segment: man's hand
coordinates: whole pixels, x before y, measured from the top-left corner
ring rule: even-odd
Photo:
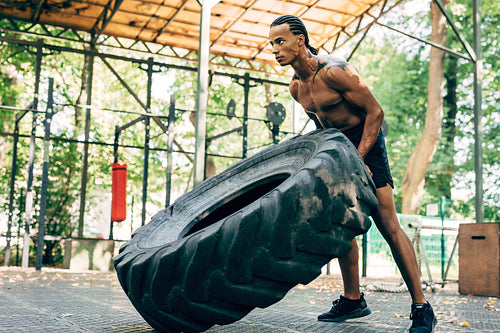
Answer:
[[[368,165],[365,164],[367,170],[370,176],[373,178],[373,174],[368,166]],[[362,158],[364,162],[365,159],[365,155],[367,154],[362,154],[358,149],[358,152]]]
[[[367,165],[365,165],[367,169],[369,174],[370,174],[371,177],[373,177],[373,174],[370,169]]]

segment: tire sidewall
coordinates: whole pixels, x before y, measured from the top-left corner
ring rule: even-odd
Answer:
[[[279,186],[287,187],[289,182],[294,182],[293,175],[313,162],[324,142],[332,137],[345,144],[350,145],[355,149],[351,142],[339,131],[335,129],[319,130],[294,137],[279,144],[271,146],[250,157],[236,163],[221,173],[207,179],[193,190],[178,198],[172,205],[153,216],[151,222],[137,230],[133,236],[132,241],[137,242],[137,246],[142,249],[159,247],[183,238],[196,223],[215,210],[231,200],[236,198],[243,193],[272,180],[282,177],[287,177]],[[247,206],[243,210],[252,209]]]

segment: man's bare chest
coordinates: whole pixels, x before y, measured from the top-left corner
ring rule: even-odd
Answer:
[[[342,96],[336,91],[327,87],[324,85],[312,82],[304,82],[299,85],[297,93],[298,101],[306,111],[317,113],[331,112],[338,108],[342,102]]]

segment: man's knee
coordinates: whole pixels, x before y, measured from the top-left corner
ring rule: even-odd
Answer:
[[[386,240],[388,238],[393,239],[399,235],[403,231],[396,216],[387,216],[379,215],[379,216],[375,221],[377,227]]]

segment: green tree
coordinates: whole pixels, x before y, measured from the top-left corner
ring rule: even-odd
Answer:
[[[386,113],[385,119],[389,125],[389,133],[386,139],[391,169],[396,182],[395,195],[397,207],[401,210],[401,198],[400,183],[411,149],[415,145],[422,130],[426,109],[427,98],[428,48],[418,42],[412,42],[406,37],[387,33],[382,43],[379,36],[370,40],[365,39],[351,60],[368,83],[381,103]],[[445,77],[443,134],[437,148],[435,155],[426,172],[425,185],[419,212],[425,214],[425,204],[439,202],[441,196],[454,198],[454,205],[447,214],[457,214],[463,218],[469,218],[474,216],[473,136],[472,64],[465,60],[446,56],[445,65]],[[498,177],[493,176],[499,172],[498,160],[499,120],[498,112],[500,103],[498,93],[499,84],[497,55],[499,51],[498,41],[499,11],[493,1],[482,1],[482,46],[485,71],[483,81],[484,137],[485,219],[490,220],[498,220],[498,194],[500,190]],[[472,9],[469,1],[454,1],[449,9],[454,15],[454,20],[467,40],[472,43]],[[419,22],[420,30],[428,31],[428,21],[418,12],[410,18],[395,12],[395,16],[388,16],[393,20],[391,24],[404,30],[413,23]],[[448,47],[460,53],[465,53],[461,44],[453,33],[449,30]],[[468,196],[460,195],[465,192]]]

